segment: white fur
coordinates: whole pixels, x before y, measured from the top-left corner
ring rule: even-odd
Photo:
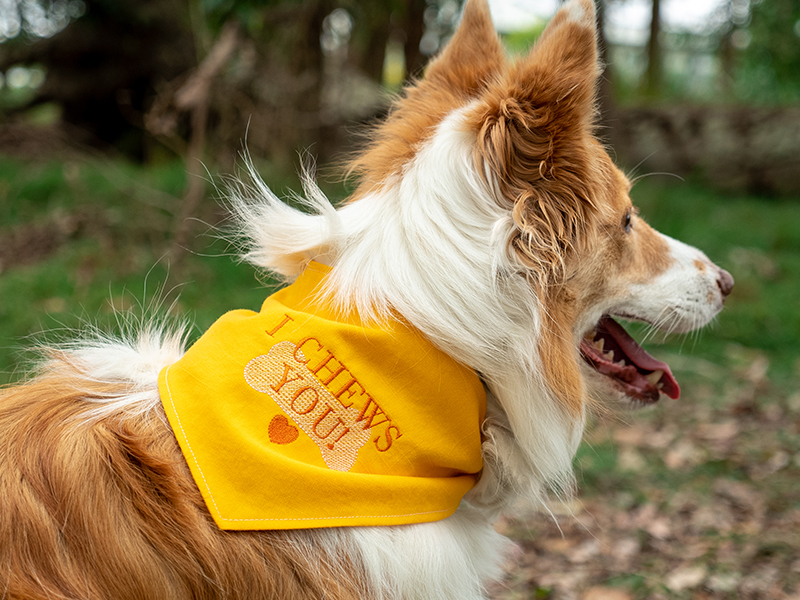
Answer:
[[[343,310],[356,309],[368,318],[387,319],[400,314],[452,355],[480,372],[489,388],[489,406],[484,428],[485,468],[480,481],[453,516],[440,522],[396,527],[350,528],[297,532],[297,545],[336,555],[345,550],[365,567],[367,588],[374,597],[386,600],[477,600],[484,597],[484,584],[497,576],[506,541],[491,527],[500,509],[520,492],[538,502],[551,486],[563,492],[571,487],[570,464],[583,427],[568,417],[552,397],[537,366],[538,304],[524,273],[507,249],[513,225],[475,170],[471,154],[474,137],[462,131],[460,112],[446,119],[409,167],[403,178],[336,212],[309,179],[305,184],[310,215],[285,205],[256,178],[251,187],[237,186],[238,191],[256,192],[260,197],[246,201],[240,196],[231,201],[243,231],[251,240],[246,259],[292,279],[312,259],[325,254],[333,267],[329,293]],[[93,398],[98,406],[93,416],[146,413],[159,405],[157,386],[159,372],[183,354],[183,334],[153,327],[119,342],[98,335],[67,349],[72,359],[91,380],[130,383],[130,393],[123,397]]]
[[[129,322],[119,337],[111,337],[95,329],[88,329],[83,338],[61,346],[59,350],[87,381],[106,383],[127,383],[126,395],[86,396],[86,400],[96,403],[97,407],[86,414],[89,419],[101,418],[111,414],[134,415],[148,413],[161,404],[158,389],[158,377],[161,370],[179,360],[184,353],[187,325],[169,326],[158,320],[138,325]]]
[[[364,318],[382,320],[400,315],[448,353],[478,371],[486,383],[489,401],[484,426],[484,470],[479,482],[452,517],[439,522],[395,527],[351,528],[294,532],[298,546],[336,556],[344,552],[365,567],[365,594],[384,600],[465,600],[482,598],[485,583],[498,575],[504,540],[491,528],[496,515],[519,494],[540,502],[550,489],[569,492],[571,484],[570,464],[582,432],[583,418],[571,418],[553,396],[539,367],[537,341],[543,316],[525,270],[508,250],[513,221],[477,172],[473,158],[474,136],[462,126],[462,111],[456,111],[445,119],[401,176],[353,203],[335,210],[309,178],[304,179],[306,212],[286,206],[254,175],[251,186],[236,185],[231,203],[242,234],[249,239],[246,260],[292,280],[312,259],[322,260],[333,266],[326,294],[343,311],[357,310]],[[126,343],[100,339],[76,346],[71,353],[92,378],[104,381],[128,381],[132,391],[126,398],[99,398],[96,414],[143,412],[158,406],[157,381],[159,371],[182,355],[182,335],[152,328]],[[674,265],[655,282],[636,288],[616,309],[656,320],[668,309],[695,310],[692,317],[674,317],[673,327],[695,327],[717,313],[717,305],[697,314],[695,297],[716,288],[713,266],[700,252],[670,239]],[[695,259],[709,264],[706,275],[697,271]]]
[[[700,250],[662,234],[658,234],[667,242],[671,261],[669,268],[653,280],[629,286],[624,300],[611,308],[609,312],[622,316],[627,316],[643,321],[668,332],[685,333],[707,325],[721,310],[724,298],[717,281],[719,270]]]
[[[447,519],[432,523],[384,528],[358,528],[351,531],[342,531],[358,549],[369,578],[370,588],[377,598],[388,600],[479,600],[484,598],[484,584],[500,576],[499,559],[510,542],[494,531],[486,513],[463,501],[456,513]]]
[[[257,175],[248,156],[247,165],[250,175],[250,185],[235,179],[230,187],[230,209],[238,227],[236,234],[241,236],[245,241],[242,258],[291,280],[301,273],[307,263],[314,258],[325,254],[327,245],[333,240],[341,238],[341,221],[337,212],[314,182],[309,171],[304,171],[302,180],[305,196],[294,196],[295,201],[306,208],[307,213],[291,207],[279,199]]]
[[[595,11],[593,2],[571,2],[565,4],[565,13],[569,20],[581,25],[592,27],[594,26],[595,15]]]
[[[380,321],[402,317],[448,354],[479,372],[487,388],[488,407],[483,427],[484,468],[479,481],[453,516],[438,522],[405,526],[300,530],[289,534],[299,549],[313,555],[326,554],[334,565],[341,558],[364,569],[363,595],[380,600],[480,600],[487,582],[497,577],[506,541],[491,526],[498,514],[520,495],[540,503],[549,492],[570,493],[573,484],[571,462],[583,432],[584,415],[571,415],[555,398],[542,371],[538,344],[544,315],[527,270],[508,247],[516,228],[511,215],[497,196],[499,188],[478,173],[474,156],[476,136],[465,127],[463,108],[450,114],[399,175],[350,204],[335,210],[307,173],[303,179],[305,198],[295,198],[305,210],[294,209],[275,196],[251,169],[251,183],[233,183],[230,202],[239,235],[245,239],[244,259],[291,281],[314,259],[333,267],[325,294],[343,312],[357,310],[363,319]],[[110,415],[159,414],[158,372],[179,359],[184,350],[184,335],[155,325],[117,342],[100,335],[67,348],[67,355],[90,380],[129,384],[127,395],[91,398],[98,405],[89,418]],[[644,283],[612,309],[681,330],[697,327],[716,315],[721,299],[712,273],[698,274],[695,259],[714,267],[700,252],[672,240],[668,241],[675,263],[658,281]],[[593,27],[592,4],[573,2],[567,8],[567,18]],[[714,289],[716,305],[697,310],[696,305]],[[585,316],[596,321],[609,307],[594,307]]]
[[[493,505],[506,503],[512,490],[538,502],[550,488],[565,492],[571,488],[571,460],[582,433],[583,421],[572,419],[554,399],[540,370],[537,345],[541,318],[538,301],[526,277],[527,271],[509,251],[508,239],[513,234],[513,222],[476,170],[473,154],[475,135],[462,126],[463,109],[448,116],[399,178],[335,212],[319,203],[320,194],[316,189],[312,195],[315,214],[310,217],[296,210],[289,220],[295,234],[304,240],[314,238],[317,248],[298,242],[286,253],[274,255],[275,245],[250,251],[246,257],[257,266],[289,275],[297,274],[313,257],[324,253],[333,267],[327,293],[343,312],[355,309],[364,319],[388,319],[399,314],[446,352],[479,372],[502,410],[504,425],[486,421],[485,468],[490,485],[479,485],[470,496],[476,502]],[[282,236],[285,205],[269,192],[255,202],[234,198],[233,203],[245,235],[251,235],[256,222],[259,237]],[[331,233],[329,238],[313,237],[322,229]],[[297,230],[306,219],[307,233]],[[329,220],[326,228],[319,224],[322,218]]]

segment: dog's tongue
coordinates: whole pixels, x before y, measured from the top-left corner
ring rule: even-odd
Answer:
[[[610,317],[604,316],[596,326],[596,332],[593,340],[584,339],[581,346],[584,355],[596,370],[621,382],[628,394],[642,399],[657,400],[659,391],[674,399],[680,397],[680,388],[669,367],[665,362],[657,360],[648,353],[629,335],[625,329]],[[647,379],[656,371],[664,372],[656,382]],[[604,348],[599,350],[595,344],[602,338],[604,341]],[[613,357],[609,354],[610,350],[614,353]]]

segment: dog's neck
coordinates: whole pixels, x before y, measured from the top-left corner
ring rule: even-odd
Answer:
[[[484,179],[478,174],[473,156],[474,135],[460,129],[460,112],[454,113],[439,126],[434,136],[423,146],[402,174],[338,211],[343,225],[333,258],[332,292],[342,308],[356,308],[362,316],[382,319],[398,313],[459,360],[482,372],[493,372],[501,362],[506,364],[518,343],[521,330],[532,340],[538,328],[535,297],[508,252],[508,241],[513,225],[507,211],[500,208]]]
[[[497,482],[479,486],[477,495],[491,496],[490,502],[498,501],[498,487],[515,488],[526,495],[541,496],[547,483],[562,489],[570,487],[570,461],[582,433],[581,423],[562,413],[542,377],[538,346],[543,310],[529,281],[508,248],[513,226],[508,210],[502,209],[486,179],[479,173],[473,152],[475,137],[462,127],[460,110],[446,118],[401,175],[337,211],[341,220],[340,236],[334,246],[329,293],[343,311],[354,308],[368,318],[382,319],[400,315],[444,351],[481,374],[501,410],[495,411],[497,428],[488,434],[490,444],[504,445],[501,465],[496,465],[507,485],[498,486]]]

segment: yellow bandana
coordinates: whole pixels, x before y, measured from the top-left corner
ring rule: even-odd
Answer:
[[[485,411],[485,393],[477,374],[441,352],[415,330],[397,322],[365,327],[356,314],[344,318],[315,299],[329,268],[313,262],[294,284],[267,298],[259,313],[240,309],[223,315],[177,362],[161,372],[159,386],[165,411],[195,480],[216,523],[222,529],[276,529],[403,524],[433,521],[452,515],[464,494],[472,487],[481,468],[480,427]]]

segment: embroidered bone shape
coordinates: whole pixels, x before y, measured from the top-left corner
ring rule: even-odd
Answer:
[[[359,411],[353,407],[344,407],[310,371],[302,350],[291,342],[283,341],[273,346],[267,354],[256,357],[245,366],[244,378],[253,389],[269,395],[277,404],[317,445],[327,466],[338,471],[349,471],[355,462],[358,452],[370,438],[371,429],[366,427],[364,420],[359,421]]]

